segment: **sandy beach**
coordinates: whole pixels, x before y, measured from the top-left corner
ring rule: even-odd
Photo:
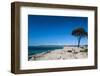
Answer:
[[[64,48],[63,49],[59,49],[46,52],[40,53],[41,54],[32,55],[30,59],[29,60],[29,61],[36,60],[36,61],[39,60],[59,60],[72,59],[78,59],[87,58],[88,57],[88,53],[85,51],[83,51],[87,48],[82,48],[74,47],[64,46]]]

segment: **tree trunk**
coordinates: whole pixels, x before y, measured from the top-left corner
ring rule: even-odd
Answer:
[[[81,37],[79,37],[78,40],[78,47],[80,47],[80,43]]]

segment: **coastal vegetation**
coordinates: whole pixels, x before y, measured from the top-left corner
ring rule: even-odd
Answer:
[[[76,37],[77,37],[78,43],[78,47],[80,47],[80,43],[81,39],[88,36],[88,34],[85,30],[84,28],[80,27],[81,28],[77,28],[72,31],[72,35]]]

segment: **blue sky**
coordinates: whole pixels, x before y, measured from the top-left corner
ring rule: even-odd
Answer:
[[[86,17],[79,17],[63,16],[51,16],[35,15],[28,15],[28,44],[29,46],[46,45],[77,45],[77,38],[71,35],[73,29],[80,27],[83,27],[87,32],[88,30],[88,18]],[[81,40],[81,44],[87,44],[87,40],[88,39],[84,38]]]

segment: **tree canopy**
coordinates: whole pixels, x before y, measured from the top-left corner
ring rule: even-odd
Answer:
[[[81,28],[77,28],[72,31],[72,35],[77,37],[78,39],[78,48],[80,45],[80,41],[82,37],[88,37],[88,33],[86,32],[84,28],[80,27]]]

